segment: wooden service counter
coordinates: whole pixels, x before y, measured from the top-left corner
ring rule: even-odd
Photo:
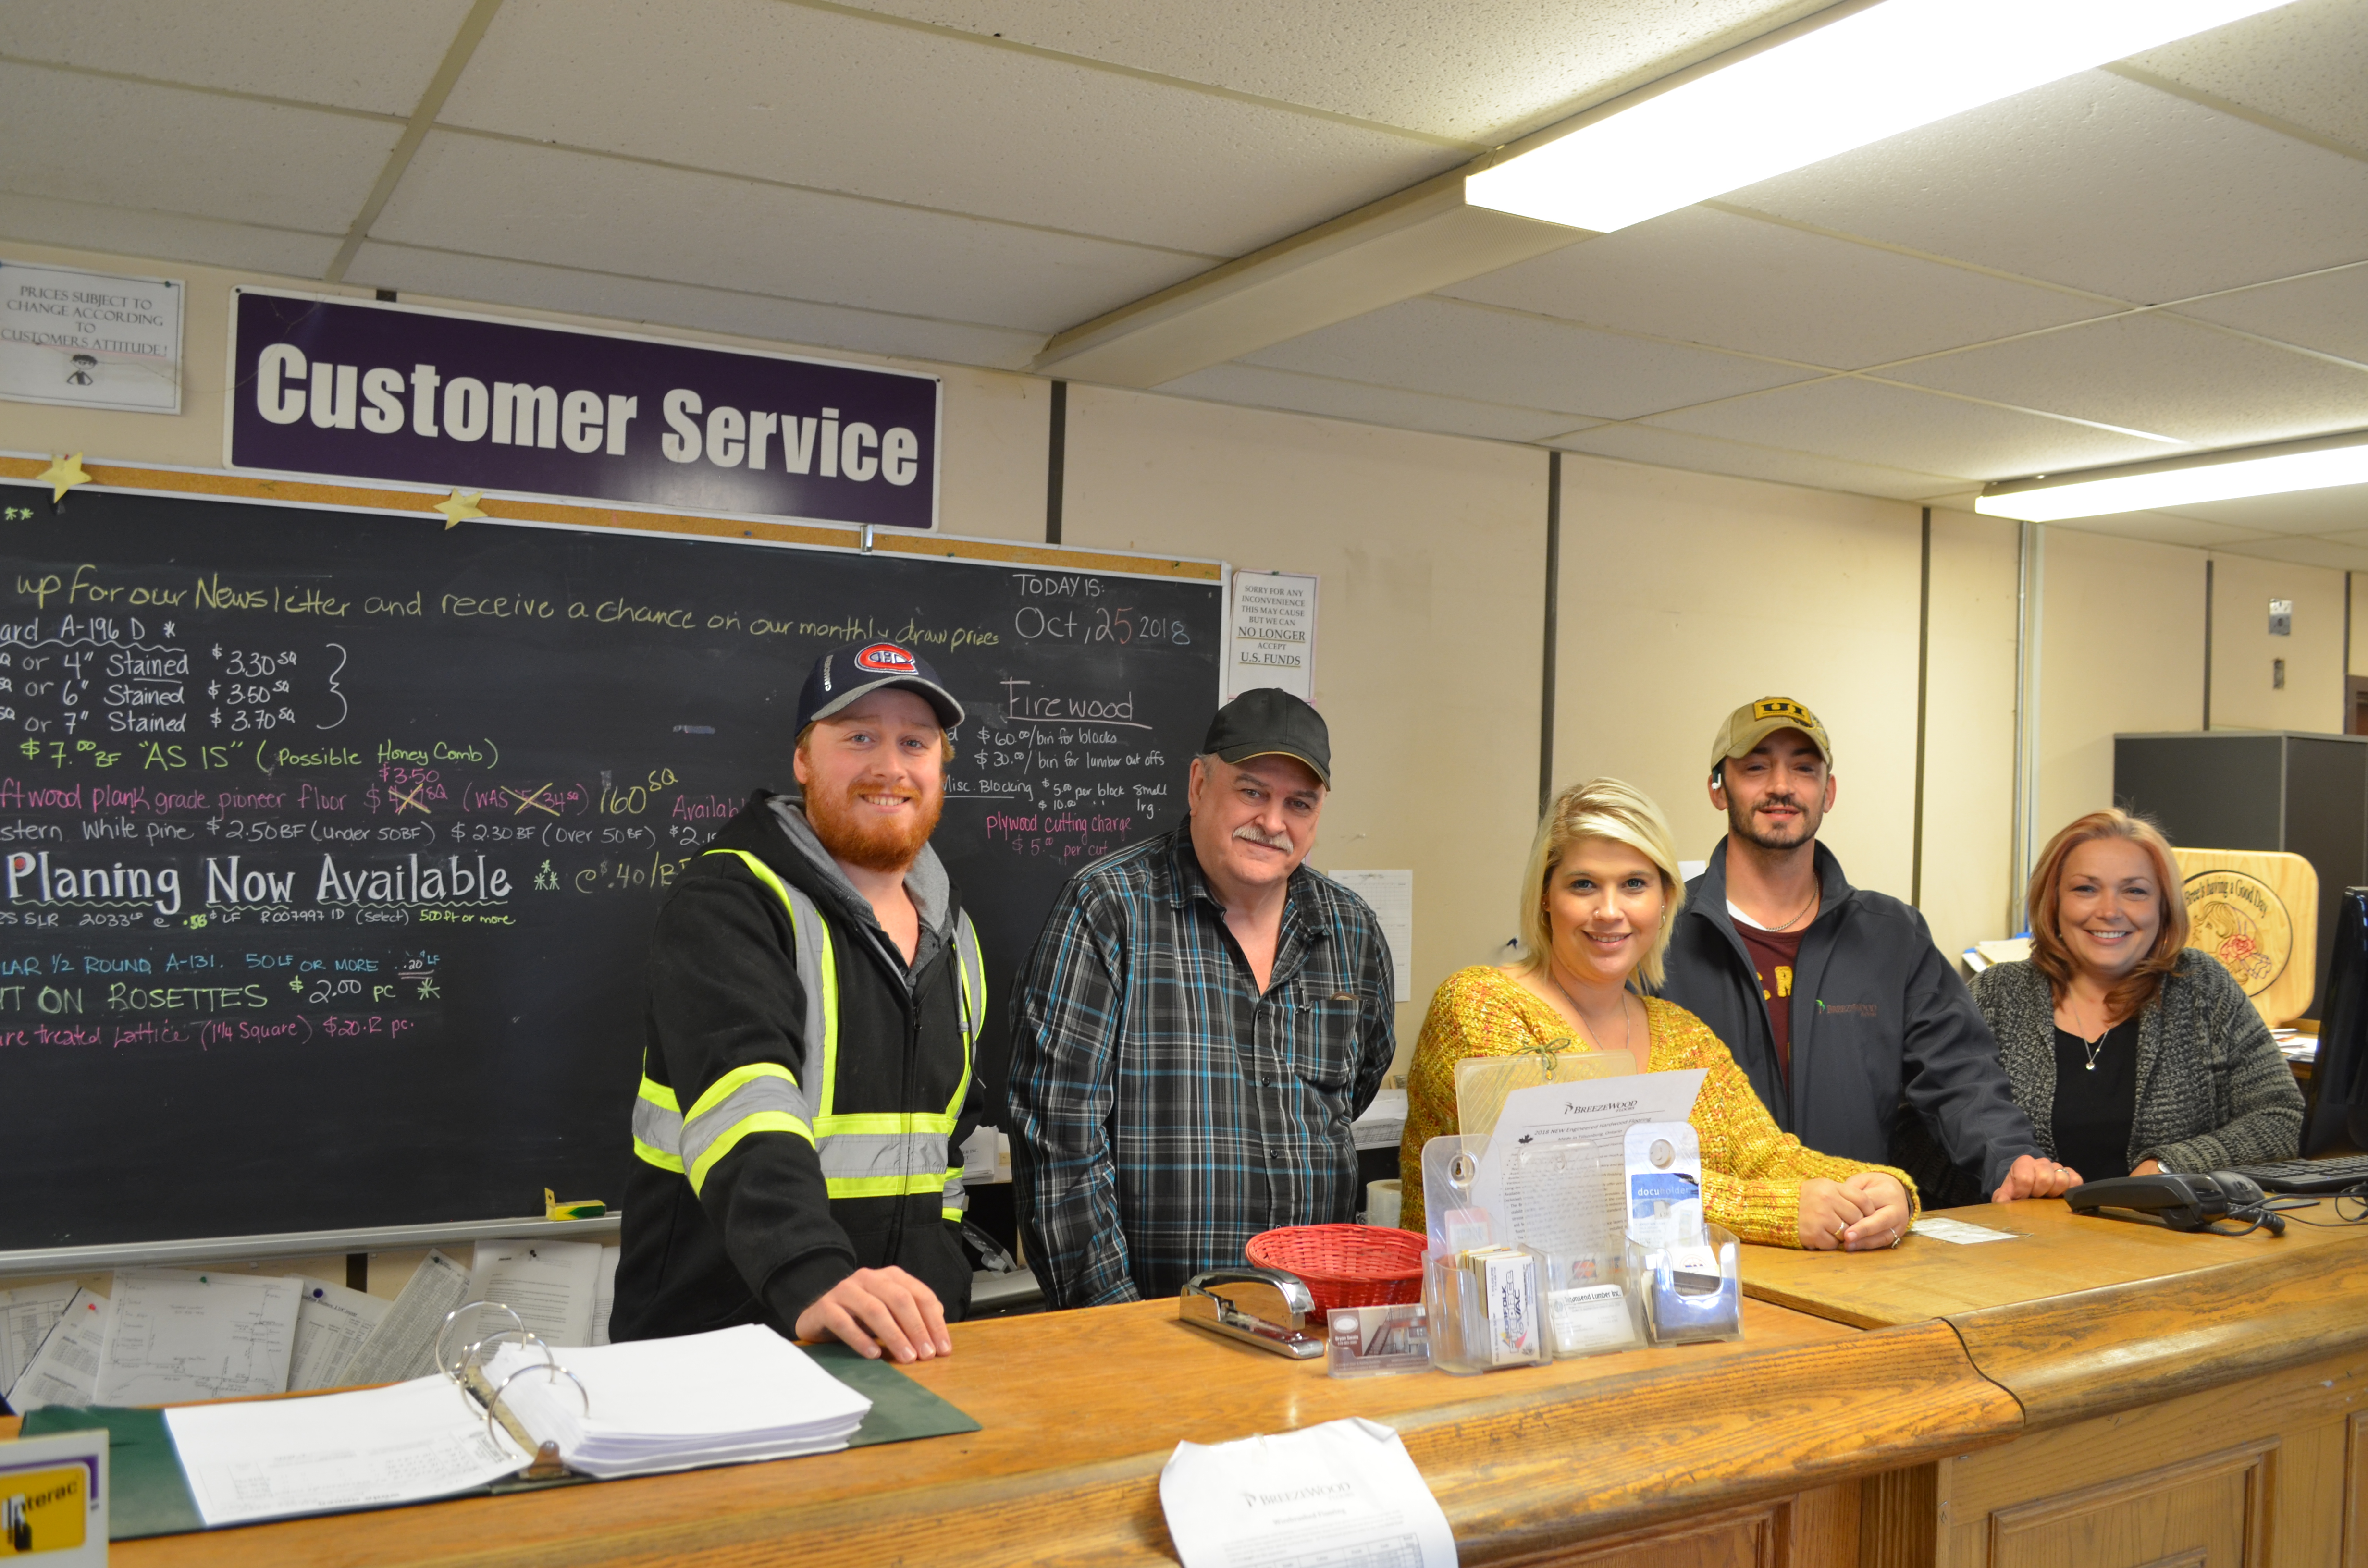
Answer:
[[[1362,1415],[1397,1426],[1447,1515],[1465,1563],[1875,1568],[1902,1563],[2115,1565],[2368,1562],[2352,1515],[2364,1473],[2360,1392],[2368,1381],[2368,1233],[2292,1229],[2284,1239],[2187,1236],[2073,1216],[2053,1201],[1958,1211],[2019,1239],[1964,1247],[1913,1235],[1889,1253],[1848,1256],[1747,1249],[1746,1337],[1738,1343],[1638,1351],[1467,1379],[1435,1373],[1350,1381],[1178,1324],[1171,1301],[957,1326],[957,1355],[912,1374],[982,1422],[983,1431],[801,1460],[118,1544],[124,1568],[194,1565],[591,1564],[1173,1563],[1156,1491],[1159,1469],[1178,1438],[1212,1442]]]

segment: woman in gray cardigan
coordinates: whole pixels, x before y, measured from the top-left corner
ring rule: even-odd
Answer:
[[[1998,1041],[2017,1100],[2031,1117],[2044,1152],[2091,1180],[2166,1170],[2197,1174],[2295,1156],[2304,1112],[2304,1098],[2271,1035],[2235,978],[2215,958],[2186,947],[2188,917],[2170,846],[2154,824],[2114,809],[2085,815],[2055,835],[2032,874],[2029,892],[2032,941],[2031,960],[1997,965],[1974,978],[1973,995]]]

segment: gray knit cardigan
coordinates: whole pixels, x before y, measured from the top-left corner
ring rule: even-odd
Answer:
[[[2085,1178],[2117,1176],[2148,1157],[2173,1172],[2202,1173],[2296,1156],[2304,1115],[2304,1096],[2272,1037],[2234,977],[2215,958],[2187,949],[2140,1019],[2136,1048],[2136,1090],[2128,1161],[2123,1172],[2081,1172]],[[2055,1006],[2046,974],[2028,960],[1996,965],[1973,978],[1972,994],[1999,1044],[2016,1100],[2031,1118],[2043,1151],[2055,1156],[2051,1114],[2055,1095]]]

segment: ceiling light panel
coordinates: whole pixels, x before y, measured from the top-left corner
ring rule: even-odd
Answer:
[[[2272,8],[2283,0],[1884,0],[1764,47],[1757,47],[1626,107],[1614,106],[1468,178],[1466,198],[1477,205],[1578,228],[1609,233],[2160,44]]]
[[[2187,459],[2013,481],[1987,487],[1975,506],[1980,513],[2043,523],[2142,510],[2171,510],[2236,498],[2271,495],[2368,483],[2368,430]]]

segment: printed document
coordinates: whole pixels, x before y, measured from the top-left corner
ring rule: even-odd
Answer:
[[[112,1310],[97,1375],[94,1401],[109,1404],[154,1404],[284,1392],[287,1388],[301,1287],[296,1277],[251,1275],[216,1270],[122,1269],[113,1275]]]
[[[469,1300],[470,1273],[440,1252],[433,1249],[393,1301],[388,1312],[370,1331],[343,1371],[348,1384],[370,1384],[411,1380],[435,1369],[435,1339],[448,1314]]]
[[[1515,1090],[1508,1095],[1480,1161],[1472,1198],[1474,1206],[1506,1217],[1514,1239],[1550,1252],[1577,1256],[1622,1256],[1626,1242],[1624,1142],[1627,1129],[1637,1122],[1686,1122],[1707,1074],[1701,1069],[1549,1083]]]
[[[20,1415],[49,1404],[87,1404],[93,1402],[100,1358],[111,1312],[111,1301],[78,1289],[28,1366],[8,1392],[8,1403]]]
[[[297,1516],[416,1502],[466,1491],[518,1471],[529,1460],[498,1426],[490,1434],[482,1410],[448,1379],[433,1374],[394,1386],[297,1399],[188,1406],[166,1410],[165,1416],[198,1509],[209,1528]]]
[[[1366,1419],[1348,1417],[1296,1431],[1213,1445],[1180,1442],[1161,1472],[1160,1494],[1168,1531],[1184,1568],[1451,1568],[1459,1561],[1452,1532],[1435,1499],[1395,1429]]]
[[[346,1382],[346,1370],[372,1328],[387,1314],[393,1302],[323,1280],[299,1277],[301,1291],[288,1386],[291,1392],[334,1388]]]
[[[600,1255],[605,1249],[597,1242],[537,1241],[476,1243],[467,1299],[503,1303],[515,1312],[527,1328],[552,1346],[589,1346]],[[495,1312],[486,1321],[485,1333],[496,1332],[495,1318],[507,1327],[508,1320]]]
[[[44,1340],[78,1289],[72,1281],[62,1281],[0,1291],[0,1394],[12,1388],[31,1362]]]

